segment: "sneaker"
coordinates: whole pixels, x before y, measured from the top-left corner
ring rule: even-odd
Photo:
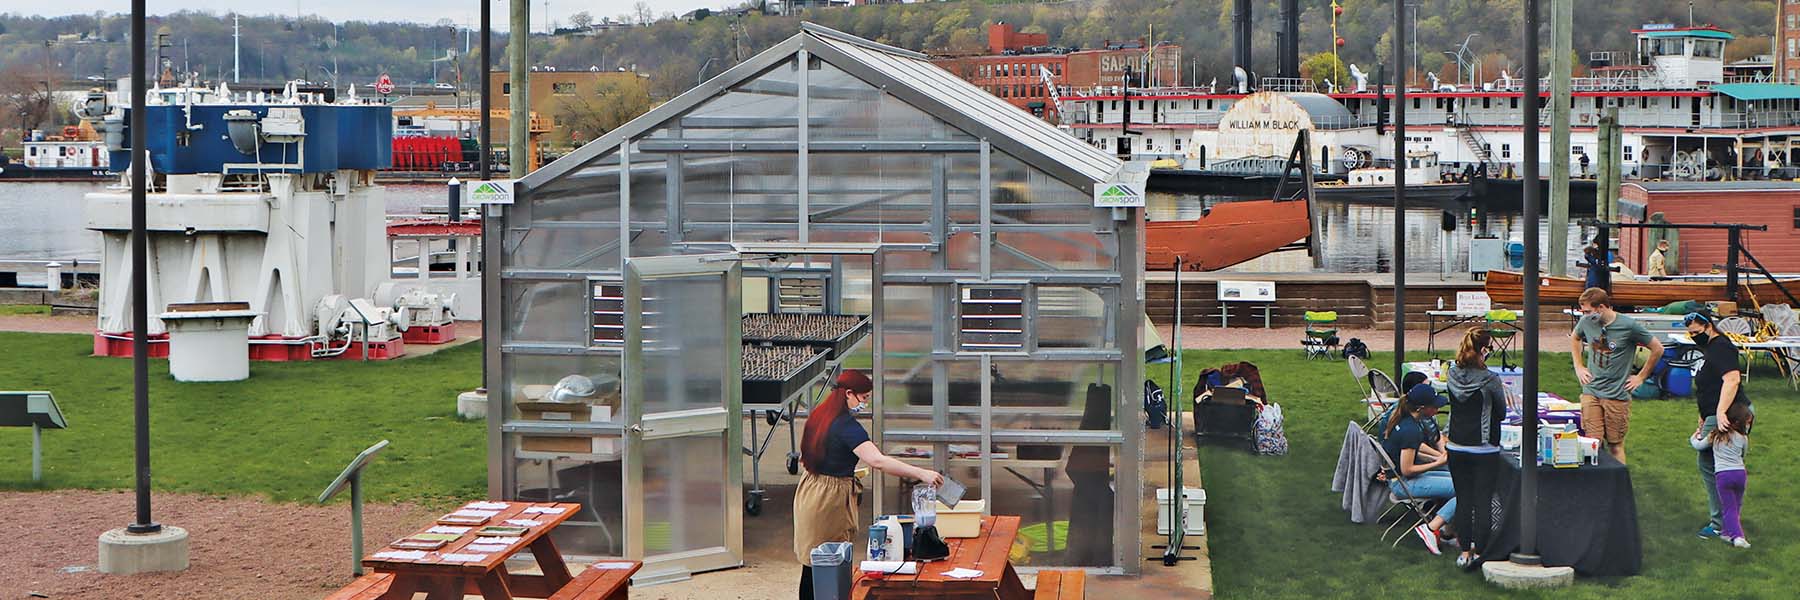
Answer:
[[[1420,524],[1414,527],[1413,531],[1423,542],[1428,552],[1434,555],[1441,555],[1436,533],[1431,530],[1424,524]]]
[[[1709,524],[1697,532],[1698,537],[1704,539],[1719,538],[1720,536],[1718,529],[1713,524]]]
[[[1751,544],[1743,537],[1736,537],[1731,540],[1730,543],[1737,548],[1750,548]]]

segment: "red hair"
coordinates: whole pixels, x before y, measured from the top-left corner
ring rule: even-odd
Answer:
[[[869,377],[861,371],[845,370],[836,379],[831,392],[824,401],[813,407],[806,421],[800,444],[801,459],[809,472],[819,472],[826,452],[827,435],[831,424],[848,410],[846,399],[848,393],[866,394],[873,390],[873,384]]]

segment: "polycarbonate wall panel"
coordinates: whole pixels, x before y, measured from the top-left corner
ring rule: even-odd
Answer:
[[[643,498],[645,530],[643,534],[645,554],[649,556],[727,546],[725,517],[727,510],[742,510],[736,506],[728,506],[721,481],[723,460],[736,460],[738,448],[728,448],[723,433],[710,436],[658,439],[643,442],[644,453]]]
[[[1116,348],[1111,316],[1116,298],[1116,288],[1056,286],[1035,286],[1036,319],[1034,324],[1038,349],[1101,349]]]
[[[507,421],[546,421],[576,423],[583,422],[618,424],[622,421],[620,399],[621,357],[617,355],[585,354],[575,355],[547,355],[512,353],[503,358],[509,378],[507,391]],[[574,398],[575,402],[557,405],[549,403],[549,393],[555,384],[564,378],[573,375],[583,376],[594,383],[597,391],[592,397]]]
[[[1019,272],[1088,271],[1111,271],[1114,267],[1117,245],[1116,236],[1097,234],[1086,228],[1057,231],[1034,231],[1007,230],[996,227],[994,233],[996,245],[992,252],[992,269],[996,271]]]
[[[503,292],[506,329],[504,343],[540,343],[585,346],[589,345],[590,288],[586,280],[568,281],[527,281],[508,279],[503,282]]]
[[[623,487],[622,464],[619,460],[600,461],[560,458],[519,458],[508,462],[515,473],[515,484],[509,499],[536,502],[560,502],[581,504],[581,509],[550,533],[560,549],[569,553],[593,556],[624,556]],[[527,437],[514,434],[510,446],[517,448],[522,444],[528,444]]]
[[[696,139],[767,140],[798,140],[798,79],[795,59],[788,59],[759,76],[733,87],[730,91],[707,100],[677,120],[681,133],[678,137]]]
[[[797,153],[753,153],[731,153],[683,154],[682,217],[685,240],[696,242],[798,241],[798,178]]]
[[[819,140],[973,140],[972,136],[948,126],[940,120],[820,60],[814,59],[809,74],[809,112],[813,117],[810,139]]]
[[[725,365],[727,328],[719,302],[725,295],[723,278],[684,277],[665,279],[645,279],[643,285],[643,388],[642,409],[645,414],[705,408],[722,408],[727,374],[735,371]]]
[[[1105,213],[1092,209],[1092,190],[1075,188],[1012,156],[1001,152],[994,152],[990,166],[991,179],[994,187],[992,200],[996,223],[1079,224],[1106,224],[1095,220],[1105,218]]]
[[[571,271],[599,271],[616,272],[620,266],[618,226],[614,223],[576,226],[539,226],[528,230],[511,232],[510,255],[508,265],[513,268]]]

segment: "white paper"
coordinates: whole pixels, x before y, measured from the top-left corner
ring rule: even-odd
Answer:
[[[466,533],[472,529],[471,527],[451,526],[438,525],[428,529],[428,533],[455,535],[461,535]]]
[[[479,537],[471,544],[498,545],[508,546],[520,542],[522,538],[518,537]]]
[[[898,561],[862,561],[860,565],[861,571],[888,574],[917,574],[918,563],[911,561],[904,562]]]
[[[942,573],[944,576],[953,578],[966,579],[981,577],[984,573],[983,571],[963,568],[959,567]]]
[[[477,501],[465,505],[464,509],[485,510],[502,510],[509,507],[509,504],[505,502],[499,502]]]
[[[423,558],[428,554],[424,551],[384,551],[375,553],[374,557],[379,559],[394,560],[418,560]]]
[[[525,519],[508,519],[504,521],[506,524],[523,527],[535,527],[543,524],[540,521]]]
[[[494,553],[507,551],[508,545],[496,545],[472,543],[464,547],[464,550],[471,552]]]
[[[488,558],[488,554],[447,553],[440,556],[444,562],[479,562],[484,561]]]
[[[561,514],[566,511],[566,507],[548,507],[534,506],[526,508],[523,512],[525,514],[548,514],[552,515]],[[490,514],[489,516],[494,516]]]
[[[598,562],[589,566],[590,569],[615,570],[625,570],[633,568],[637,564],[630,562]]]
[[[492,510],[460,509],[450,514],[454,516],[477,518],[490,518],[498,515],[499,511]]]

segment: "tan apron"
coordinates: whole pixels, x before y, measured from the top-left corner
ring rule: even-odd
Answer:
[[[795,492],[794,509],[794,549],[796,558],[802,566],[810,566],[810,552],[824,542],[855,542],[859,527],[857,499],[862,489],[861,481],[853,477],[836,477],[808,473],[804,475]]]

